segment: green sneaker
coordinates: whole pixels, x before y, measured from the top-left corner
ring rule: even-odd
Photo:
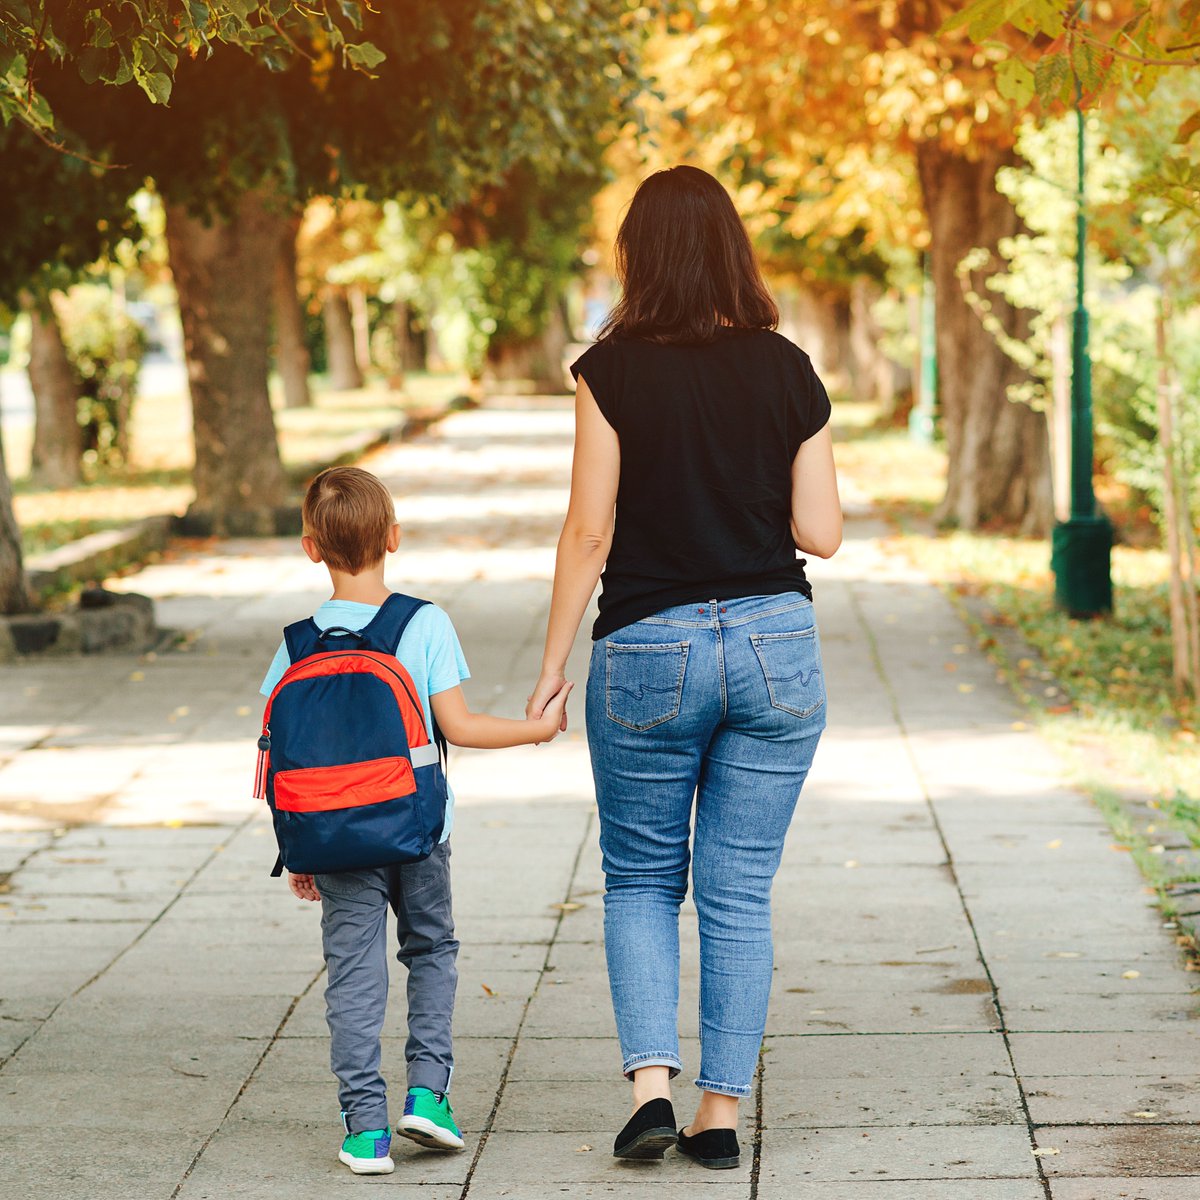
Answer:
[[[397,1124],[396,1133],[429,1148],[447,1150],[458,1150],[464,1147],[462,1136],[453,1119],[451,1106],[445,1094],[418,1087],[409,1089],[405,1102],[403,1119]]]
[[[391,1131],[387,1128],[351,1134],[343,1111],[342,1120],[346,1135],[338,1155],[339,1160],[348,1166],[353,1173],[362,1175],[391,1173],[394,1169],[394,1163],[390,1156]]]

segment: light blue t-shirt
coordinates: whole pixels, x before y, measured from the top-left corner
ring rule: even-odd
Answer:
[[[434,604],[426,604],[415,613],[401,636],[395,654],[412,678],[425,713],[428,735],[433,739],[431,696],[455,687],[471,676],[455,630],[448,615]],[[319,629],[339,627],[355,631],[361,631],[379,611],[379,606],[344,600],[330,600],[323,603],[312,616]],[[286,643],[282,640],[260,688],[261,694],[269,697],[291,663]],[[454,796],[449,787],[442,842],[449,837],[453,821]]]

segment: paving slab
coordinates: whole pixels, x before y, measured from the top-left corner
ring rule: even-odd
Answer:
[[[638,1162],[612,1158],[611,1144],[628,1116],[628,1105],[614,1112],[611,1120],[599,1129],[566,1133],[509,1133],[490,1136],[472,1180],[472,1194],[476,1186],[496,1188],[530,1185],[595,1183],[623,1186],[627,1184],[691,1184],[702,1169],[676,1151],[668,1151],[660,1162]],[[743,1153],[740,1167],[722,1172],[721,1183],[726,1185],[750,1181],[751,1156]]]
[[[763,1135],[761,1179],[769,1184],[836,1181],[919,1180],[1036,1179],[1036,1167],[1026,1126],[1004,1125],[903,1128],[765,1129]]]
[[[560,1200],[567,1196],[572,1200],[610,1200],[614,1197],[643,1197],[656,1200],[746,1200],[750,1195],[750,1182],[726,1183],[708,1179],[701,1179],[685,1182],[663,1182],[660,1173],[652,1170],[632,1175],[628,1173],[610,1182],[582,1182],[537,1184],[525,1181],[505,1184],[472,1183],[469,1195],[474,1200]],[[693,1168],[694,1175],[702,1168]]]
[[[1178,1073],[1181,1065],[1196,1062],[1197,1038],[1194,1030],[1175,1027],[1153,1032],[1016,1033],[1009,1040],[1018,1074],[1045,1077],[1088,1075],[1096,1076],[1155,1077]]]
[[[973,1179],[965,1184],[961,1181],[923,1180],[911,1181],[801,1182],[786,1180],[761,1180],[756,1193],[757,1200],[1045,1200],[1045,1193],[1039,1180],[995,1180]]]
[[[1200,1075],[1166,1075],[1158,1076],[1100,1076],[1092,1075],[1041,1077],[1034,1075],[1022,1077],[1031,1118],[1038,1125],[1060,1125],[1068,1123],[1154,1125],[1165,1123],[1200,1124]]]
[[[1054,1178],[1051,1182],[1051,1194],[1054,1200],[1194,1200],[1200,1193],[1200,1173],[1194,1175],[1171,1178],[1146,1178],[1140,1179],[1125,1177],[1119,1179],[1098,1177]]]
[[[1194,1126],[1178,1125],[1136,1126],[1122,1125],[1048,1126],[1037,1129],[1037,1143],[1043,1154],[1040,1161],[1047,1175],[1053,1177],[1090,1176],[1124,1178],[1146,1178],[1196,1175],[1200,1170],[1200,1131]]]

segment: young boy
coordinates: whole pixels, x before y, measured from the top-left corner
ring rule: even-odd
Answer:
[[[386,1089],[380,1070],[382,1032],[387,996],[386,911],[395,912],[400,960],[408,969],[407,1097],[395,1132],[434,1149],[459,1150],[464,1144],[447,1097],[453,1066],[451,1027],[457,977],[449,866],[453,795],[449,796],[441,842],[427,859],[415,863],[313,876],[288,873],[291,890],[298,898],[322,902],[322,938],[328,976],[326,998],[332,1069],[337,1078],[345,1135],[338,1158],[357,1174],[381,1174],[393,1171]],[[332,597],[318,608],[313,619],[320,628],[363,629],[391,593],[384,582],[385,555],[396,551],[402,538],[390,493],[376,477],[358,468],[340,467],[322,472],[311,484],[304,500],[302,548],[312,561],[326,564],[333,586]],[[428,719],[431,711],[448,742],[460,746],[493,748],[550,741],[560,731],[570,684],[565,685],[539,720],[511,720],[470,712],[459,684],[470,676],[450,618],[433,604],[417,610],[394,651],[413,679]],[[281,644],[260,689],[268,697],[290,664],[286,644]]]

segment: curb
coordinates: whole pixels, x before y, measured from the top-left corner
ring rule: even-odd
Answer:
[[[299,535],[302,525],[300,504],[227,515],[217,520],[205,514],[160,514],[138,520],[126,526],[89,535],[25,561],[30,590],[38,598],[82,584],[100,584],[120,568],[139,564],[150,555],[164,549],[172,537],[266,537]],[[112,652],[144,652],[155,647],[163,632],[156,627],[153,601],[137,593],[113,593],[95,585],[82,592],[78,606],[63,612],[38,612],[0,618],[0,664],[36,655],[58,656]],[[328,467],[353,464],[368,452],[423,432],[443,417],[470,403],[458,396],[443,408],[410,413],[388,428],[347,435],[334,443],[332,456],[287,469],[288,481],[297,488]]]
[[[228,515],[219,521],[205,514],[156,514],[119,528],[89,535],[27,560],[26,567],[31,592],[40,597],[81,584],[98,583],[121,568],[138,562],[150,554],[163,550],[171,537],[249,537],[298,536],[301,530],[300,504]],[[416,417],[408,416],[386,429],[348,435],[336,443],[332,457],[290,468],[287,473],[290,482],[298,487],[325,468],[350,464],[366,453],[423,430],[445,413]]]
[[[30,588],[38,597],[79,584],[101,580],[120,568],[164,548],[172,532],[173,517],[162,514],[144,518],[121,528],[92,534],[45,553],[30,557],[26,565]]]
[[[92,587],[81,594],[79,607],[60,613],[37,613],[0,617],[0,662],[11,662],[25,657],[42,656],[88,655],[109,652],[142,652],[151,648],[159,637],[153,602],[149,597],[133,593],[115,593]]]

